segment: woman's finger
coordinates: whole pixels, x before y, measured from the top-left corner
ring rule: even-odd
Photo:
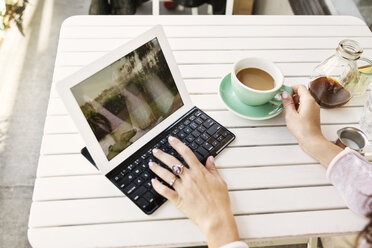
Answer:
[[[159,149],[153,149],[153,155],[162,162],[166,165],[167,165],[171,170],[174,165],[179,165],[181,166],[182,164],[178,159],[167,153],[166,153]],[[184,167],[183,170],[187,170],[188,169]]]
[[[297,113],[294,102],[292,97],[288,92],[284,91],[282,94],[282,101],[285,109],[285,113],[286,119],[291,119],[292,116]]]
[[[172,173],[166,169],[154,162],[150,162],[149,164],[149,168],[157,175],[167,183],[174,187],[177,191],[177,187],[178,189],[180,185],[180,181],[177,181],[182,179],[177,179],[177,177]]]
[[[156,192],[164,197],[174,203],[177,201],[178,197],[178,196],[177,192],[164,185],[156,179],[151,179],[152,185]]]
[[[173,148],[180,154],[189,166],[191,168],[200,166],[203,167],[200,162],[190,148],[187,146],[182,142],[176,138],[172,136],[171,135],[168,139],[168,141]]]
[[[213,156],[209,156],[206,162],[206,167],[208,171],[215,175],[219,175],[219,173],[215,165],[214,158]]]

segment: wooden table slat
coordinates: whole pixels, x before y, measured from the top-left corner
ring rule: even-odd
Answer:
[[[184,64],[224,64],[233,63],[240,58],[251,57],[261,57],[276,62],[285,62],[296,63],[307,62],[320,63],[323,59],[332,55],[335,53],[335,49],[323,50],[291,50],[269,50],[247,51],[249,50],[241,51],[223,51],[219,50],[213,51],[175,51],[174,54],[177,64],[181,65]],[[56,66],[84,66],[98,59],[106,54],[108,52],[67,52],[63,53],[60,53],[56,59]],[[363,52],[363,56],[372,57],[372,49],[365,49]]]
[[[279,28],[274,26],[223,26],[203,26],[202,24],[197,26],[163,26],[167,37],[177,38],[188,37],[194,38],[225,37],[337,37],[341,36],[348,37],[356,36],[363,37],[368,36],[369,27],[365,26],[288,26],[283,25]],[[87,39],[96,38],[135,38],[153,27],[153,25],[143,26],[138,27],[134,26],[128,26],[124,27],[118,26],[113,27],[109,26],[102,27],[98,26],[91,27],[89,26],[70,26],[63,27],[60,37],[64,39],[70,39],[83,38]]]
[[[35,202],[31,209],[33,218],[30,221],[30,227],[40,227],[87,224],[118,222],[175,219],[185,219],[184,215],[176,209],[174,205],[168,202],[160,209],[150,216],[138,211],[138,208],[126,197],[120,197],[93,199],[82,199],[67,201],[57,201]],[[240,215],[270,213],[333,209],[347,208],[342,198],[337,194],[336,189],[332,186],[326,186],[322,187],[291,188],[279,189],[272,189],[241,191],[233,191],[229,193],[231,201],[232,211],[234,215]],[[106,215],[99,214],[107,211]],[[68,213],[75,213],[73,216]]]
[[[300,38],[296,37],[290,38],[286,37],[264,38],[234,38],[230,37],[222,38],[169,38],[168,40],[173,51],[198,50],[198,51],[209,50],[227,50],[231,51],[240,50],[279,50],[283,49],[292,50],[306,50],[311,49],[334,50],[341,39],[351,38],[357,41],[366,49],[371,49],[372,45],[370,41],[371,37],[351,37],[341,36],[339,37],[318,37],[314,38],[310,37],[306,38]],[[124,44],[131,39],[111,39],[107,37],[100,39],[61,39],[58,48],[59,52],[107,52]]]
[[[120,223],[89,225],[56,227],[48,228],[37,228],[29,229],[28,234],[29,239],[32,244],[36,244],[40,247],[74,247],[83,245],[89,247],[120,247],[123,243],[130,247],[137,246],[163,246],[166,240],[168,246],[179,247],[185,244],[195,245],[200,244],[205,244],[205,239],[198,227],[189,220],[166,220],[164,221],[152,221]],[[358,216],[349,210],[326,210],[319,211],[267,214],[259,215],[237,216],[236,219],[238,225],[240,236],[243,240],[252,239],[287,238],[295,236],[312,235],[342,233],[348,233],[357,231],[368,222],[367,220]],[[142,234],[139,239],[138,233]],[[153,230],[162,230],[157,232]]]
[[[249,120],[238,117],[229,111],[225,110],[223,111],[206,111],[207,114],[224,126],[229,128],[232,127],[247,127],[270,126],[282,126],[286,125],[283,114],[275,118],[268,120],[264,122],[260,121]],[[321,109],[321,120],[322,124],[358,123],[363,109],[362,107],[347,107],[343,108],[339,108],[334,110],[326,109]],[[69,115],[50,115],[46,117],[44,132],[44,134],[53,134],[74,133],[78,133],[77,129]]]
[[[220,169],[220,173],[225,180],[229,181],[228,186],[230,190],[243,190],[269,188],[298,187],[309,186],[328,185],[330,184],[326,178],[324,168],[317,164],[310,165],[298,165],[282,166],[258,167],[233,169]],[[124,195],[108,180],[102,175],[87,175],[85,176],[73,176],[55,177],[37,178],[35,182],[35,192],[33,196],[33,201],[59,200],[78,199],[92,198],[115,197]]]

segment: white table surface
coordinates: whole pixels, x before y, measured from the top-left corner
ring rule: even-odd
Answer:
[[[216,164],[229,186],[233,212],[236,216],[241,238],[245,240],[256,240],[278,238],[320,236],[354,232],[361,230],[366,221],[349,210],[335,189],[326,178],[325,169],[301,150],[296,141],[286,128],[283,115],[264,121],[251,121],[242,119],[228,112],[216,93],[221,78],[229,72],[234,61],[244,56],[260,56],[276,62],[285,76],[285,85],[306,84],[310,72],[319,62],[334,53],[339,41],[345,38],[356,39],[364,48],[364,55],[372,58],[372,34],[362,21],[353,17],[337,16],[77,16],[66,19],[61,29],[54,74],[53,83],[59,80],[157,24],[163,25],[188,90],[194,103],[237,135],[236,141],[217,157]],[[143,213],[113,185],[82,157],[79,153],[84,143],[52,85],[29,221],[28,238],[33,247],[88,247],[159,246],[178,246],[204,243],[205,239],[197,227],[168,202],[152,215],[148,216]],[[351,99],[347,105],[333,110],[321,110],[322,131],[329,140],[336,140],[336,130],[345,126],[357,126],[365,97]]]

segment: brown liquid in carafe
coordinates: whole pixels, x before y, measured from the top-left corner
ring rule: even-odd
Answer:
[[[310,83],[309,91],[320,106],[327,108],[332,108],[340,106],[346,103],[350,100],[351,96],[350,92],[345,89],[342,85],[332,78],[328,77],[321,77],[316,79]]]

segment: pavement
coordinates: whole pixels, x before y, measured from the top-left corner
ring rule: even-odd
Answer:
[[[85,0],[76,1],[72,0],[59,1],[47,0],[31,0],[26,13],[24,26],[25,36],[21,35],[15,27],[8,31],[0,49],[0,247],[9,248],[15,247],[19,248],[30,247],[27,238],[28,219],[42,136],[54,66],[60,27],[63,20],[70,16],[88,13],[89,1]]]

